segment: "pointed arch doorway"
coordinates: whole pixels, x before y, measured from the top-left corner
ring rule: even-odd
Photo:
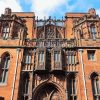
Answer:
[[[63,100],[63,96],[62,93],[59,88],[54,85],[55,84],[47,83],[49,84],[45,84],[36,88],[33,93],[33,99],[31,100]]]

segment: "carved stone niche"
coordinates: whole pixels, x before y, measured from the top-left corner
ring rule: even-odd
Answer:
[[[10,17],[11,13],[11,9],[9,8],[5,8],[5,12],[4,15],[9,15]]]
[[[94,8],[90,8],[92,9],[89,9],[88,14],[89,12],[90,16],[95,16],[96,14],[96,12]]]

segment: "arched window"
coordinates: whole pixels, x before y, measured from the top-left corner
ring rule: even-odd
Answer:
[[[76,78],[74,74],[72,74],[68,76],[67,83],[68,96],[68,100],[77,100],[77,89],[76,82]]]
[[[96,33],[96,28],[94,24],[93,23],[90,27],[90,31],[92,39],[96,39],[96,35],[97,31]]]
[[[1,61],[0,70],[0,83],[6,83],[8,75],[9,65],[10,59],[10,55],[7,53],[2,56],[4,57],[1,57]]]
[[[100,100],[100,82],[98,74],[94,72],[94,73],[91,74],[91,80],[92,88],[94,99],[95,100]]]

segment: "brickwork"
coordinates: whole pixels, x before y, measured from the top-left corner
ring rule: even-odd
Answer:
[[[40,20],[36,18],[34,13],[26,12],[11,12],[12,9],[6,8],[4,14],[0,18],[0,100],[99,100],[100,98],[100,62],[99,64],[100,56],[100,21],[99,17],[96,13],[95,9],[91,9],[86,13],[65,13],[65,19],[59,20],[55,20],[50,17],[46,20]],[[2,59],[5,57],[5,53],[10,54],[10,61],[9,63]],[[97,76],[95,81],[93,81],[94,75],[92,78],[92,73]],[[94,86],[93,87],[92,82],[94,82]],[[9,64],[9,66],[6,65]],[[6,77],[6,82],[5,80]]]

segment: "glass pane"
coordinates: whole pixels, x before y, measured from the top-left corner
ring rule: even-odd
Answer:
[[[58,52],[58,58],[57,56],[59,63],[60,61],[60,52]]]
[[[28,95],[27,97],[26,95],[24,100],[28,100]]]
[[[72,64],[74,64],[74,59],[75,61],[74,56],[74,55],[72,55]]]
[[[8,68],[9,66],[10,59],[7,57],[6,56],[4,64],[4,68]]]
[[[68,64],[71,64],[71,55],[68,55]]]
[[[56,61],[57,57],[56,58],[57,54],[55,51],[54,57],[54,61]]]
[[[39,55],[39,62],[44,62],[44,52],[40,52]]]
[[[0,84],[2,81],[3,75],[3,71],[1,69],[0,71]]]
[[[96,29],[94,25],[90,27],[90,31],[93,39],[96,39]]]
[[[96,84],[97,90],[97,94],[99,94],[100,93],[99,89],[100,91],[99,86],[99,81],[100,80],[96,79]]]
[[[91,56],[92,55],[88,54],[88,58],[90,61],[91,57]]]
[[[3,38],[5,38],[6,33],[3,33]]]
[[[24,61],[28,64],[31,63],[31,55],[27,54],[26,56],[26,60]]]
[[[95,27],[91,27],[91,30],[92,34],[96,33],[96,31]]]
[[[39,53],[39,62],[41,62],[41,53]]]
[[[25,59],[25,63],[29,62],[28,61],[27,58],[28,60],[28,56],[26,54]]]
[[[42,52],[42,62],[44,62],[44,52]]]
[[[70,95],[73,94],[73,84],[72,79],[70,79],[69,90]]]
[[[94,100],[98,100],[97,96],[94,96]]]
[[[73,98],[74,97],[70,96],[70,100],[73,100]]]
[[[8,33],[5,33],[5,37],[7,40],[8,36]]]
[[[3,78],[2,82],[5,83],[7,80],[8,71],[6,69],[3,74]]]
[[[3,33],[3,38],[7,39],[8,37],[8,33]]]
[[[73,94],[76,94],[76,82],[74,78],[73,81]]]
[[[26,79],[25,82],[25,93],[28,93],[28,79]]]
[[[28,63],[31,63],[31,55],[29,55],[28,58]]]
[[[95,51],[88,51],[88,60],[94,60],[94,57]]]
[[[9,31],[9,27],[7,27],[6,30],[7,34]]]
[[[74,100],[77,100],[77,96],[74,96]]]
[[[7,26],[6,25],[3,29],[3,38],[7,39],[9,34],[9,27]]]
[[[6,33],[7,29],[5,26],[3,29],[3,33]]]
[[[54,61],[56,62],[60,62],[60,53],[61,52],[57,51],[55,52],[54,53]]]

